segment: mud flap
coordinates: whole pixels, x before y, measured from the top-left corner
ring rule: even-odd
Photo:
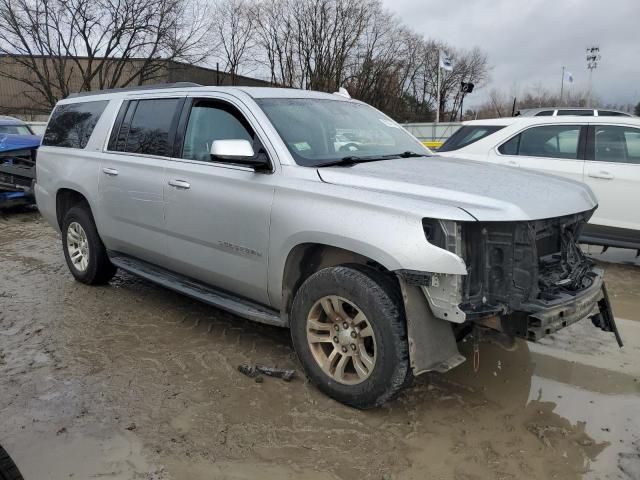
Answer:
[[[406,314],[410,359],[410,363],[414,376],[430,371],[445,372],[461,364],[467,359],[459,353],[456,342],[454,333],[450,322],[436,318],[431,311],[425,296],[419,286],[410,286],[399,276]]]
[[[606,332],[613,332],[619,347],[623,347],[623,343],[616,324],[605,284],[603,282],[602,289],[603,298],[598,301],[599,314],[591,318],[594,325]]]

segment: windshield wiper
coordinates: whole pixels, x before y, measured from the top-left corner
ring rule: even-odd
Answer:
[[[351,166],[360,163],[388,160],[398,158],[402,158],[421,157],[425,155],[410,151],[406,151],[402,153],[385,155],[371,156],[347,156],[340,159],[319,164],[314,167],[342,166]]]

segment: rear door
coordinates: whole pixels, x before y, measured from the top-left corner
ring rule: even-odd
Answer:
[[[176,126],[184,97],[178,98],[143,98],[124,101],[112,130],[106,151],[102,155],[99,188],[102,225],[101,233],[108,248],[162,266],[166,265],[167,252],[164,217],[164,186],[165,170],[172,152]]]
[[[636,126],[629,126],[617,124],[607,124],[603,122],[591,125],[589,130],[587,156],[585,171],[585,181],[594,191],[599,201],[599,206],[590,222],[602,226],[624,229],[640,230],[640,154],[640,128]]]
[[[560,175],[574,180],[583,181],[584,157],[584,151],[586,144],[587,124],[550,124],[531,126],[521,131],[500,145],[490,153],[493,161],[506,165],[530,169],[556,175]]]
[[[211,143],[216,140],[239,139],[252,141],[256,152],[262,155],[267,155],[257,132],[259,128],[248,109],[234,97],[220,94],[215,97],[188,99],[183,110],[177,136],[175,155],[165,171],[164,186],[166,205],[166,227],[168,234],[168,252],[171,259],[171,270],[264,304],[269,304],[267,292],[267,275],[270,217],[275,178],[273,171],[257,172],[252,168],[215,158],[210,155]]]

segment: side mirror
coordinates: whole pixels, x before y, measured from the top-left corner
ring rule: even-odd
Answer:
[[[216,158],[243,165],[251,166],[257,169],[268,167],[269,163],[265,155],[256,155],[251,142],[247,140],[239,139],[229,139],[227,140],[217,140],[213,141],[210,152],[212,158]]]

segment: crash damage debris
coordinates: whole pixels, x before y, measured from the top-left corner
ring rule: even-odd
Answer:
[[[255,378],[257,383],[262,383],[258,379],[262,375],[278,378],[288,382],[292,380],[295,374],[295,370],[264,366],[258,364],[254,365],[242,364],[237,367],[239,372],[251,378]]]

